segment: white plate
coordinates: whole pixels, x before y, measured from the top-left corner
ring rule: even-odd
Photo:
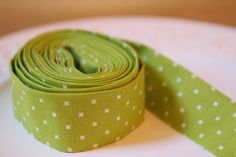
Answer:
[[[177,62],[183,65],[236,101],[236,29],[228,27],[199,22],[153,17],[120,17],[116,18],[108,18],[88,19],[52,24],[29,29],[11,34],[0,39],[0,105],[0,157],[12,157],[16,156],[21,157],[54,157],[93,156],[139,156],[182,157],[214,157],[211,153],[205,150],[187,138],[172,129],[148,112],[145,116],[145,122],[133,132],[117,143],[91,151],[69,154],[59,152],[47,146],[40,143],[31,136],[26,131],[16,120],[13,115],[10,92],[10,84],[8,80],[9,77],[7,67],[9,60],[18,48],[30,38],[39,33],[60,28],[83,28],[106,33],[111,35],[145,43],[151,46]]]

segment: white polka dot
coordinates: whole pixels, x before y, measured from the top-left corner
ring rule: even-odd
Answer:
[[[159,52],[154,52],[154,54],[157,58],[160,54]]]
[[[79,118],[84,117],[84,112],[79,112],[78,114]]]
[[[72,152],[72,148],[67,148],[68,153],[69,152]]]
[[[215,121],[219,121],[221,118],[222,117],[219,116],[215,117]]]
[[[158,66],[158,68],[157,68],[159,72],[162,72],[164,68],[162,66]]]
[[[125,123],[125,126],[128,126],[129,122],[127,120]]]
[[[194,74],[192,74],[191,78],[192,77],[194,80],[197,76]]]
[[[46,145],[50,146],[50,144],[47,140]]]
[[[141,90],[140,89],[139,94],[142,95],[143,91]]]
[[[132,126],[131,129],[134,130],[135,128],[135,126]]]
[[[95,127],[97,127],[97,122],[92,122],[92,126]]]
[[[135,91],[138,87],[136,84],[134,87],[134,89]]]
[[[79,49],[83,49],[87,46],[83,44],[82,44],[78,46],[81,48]],[[74,46],[71,42],[71,47],[75,47]]]
[[[117,99],[121,99],[121,95],[117,95],[116,99],[117,97]]]
[[[167,86],[167,83],[166,82],[162,82],[162,86],[165,87]]]
[[[39,97],[39,102],[42,103],[44,103],[44,99],[40,98]]]
[[[197,103],[196,108],[197,110],[201,110],[202,109],[202,105],[198,104]]]
[[[98,63],[99,61],[96,57],[94,60],[94,63]]]
[[[47,125],[47,121],[45,120],[43,120],[43,124]]]
[[[86,60],[82,60],[82,64],[86,64],[88,62]]]
[[[126,104],[128,107],[130,103],[129,99],[126,103]]]
[[[173,67],[177,67],[179,65],[177,63],[173,62],[172,66],[173,64]]]
[[[23,121],[25,122],[26,121],[26,117],[23,117]]]
[[[68,88],[67,85],[62,85],[62,86],[63,89],[67,89]]]
[[[35,129],[38,133],[39,132],[39,128],[37,127],[35,127]]]
[[[197,136],[200,138],[204,138],[205,135],[202,133],[201,133]]]
[[[180,108],[179,112],[180,111],[182,113],[186,112],[185,111],[185,108]]]
[[[211,91],[215,92],[213,91],[217,90],[213,87],[211,87]]]
[[[30,114],[29,111],[28,113],[27,111],[26,114],[29,118]]]
[[[143,55],[142,58],[145,62],[147,59],[148,59],[146,55]]]
[[[120,139],[120,137],[116,137],[116,141],[119,141]]]
[[[221,130],[217,130],[216,133],[217,135],[221,135],[222,133],[222,131]]]
[[[151,106],[155,106],[157,104],[153,101],[151,101],[150,104]]]
[[[105,130],[105,134],[107,135],[110,134],[110,130]]]
[[[104,113],[109,113],[110,112],[109,108],[105,108]]]
[[[167,112],[166,110],[164,113],[165,116],[168,116],[169,114],[168,110]]]
[[[140,116],[142,114],[142,110],[139,110],[138,113]]]
[[[68,125],[68,123],[65,127],[66,130],[70,130],[71,129],[71,125]]]
[[[199,94],[200,90],[198,89],[194,89],[193,93],[195,94]]]
[[[218,145],[218,148],[221,152],[224,148],[224,146],[220,145],[219,147]]]
[[[96,102],[96,99],[92,99],[91,102],[91,104],[96,104],[97,100]]]
[[[178,92],[177,95],[178,97],[182,97],[183,95],[183,93],[182,92]]]
[[[216,107],[220,104],[216,101],[214,103],[213,101],[213,106]]]
[[[164,102],[166,102],[170,99],[166,96],[163,98]]]
[[[52,117],[56,117],[57,116],[56,112],[52,112],[51,115],[52,113]]]
[[[152,91],[153,89],[153,88],[150,84],[148,87],[148,91]]]
[[[98,144],[93,144],[93,148],[97,148],[98,146]]]
[[[64,101],[64,106],[69,106],[70,105],[69,101]]]
[[[68,71],[71,73],[73,69],[72,68],[68,68]]]
[[[198,124],[201,125],[205,122],[202,120],[198,120]]]
[[[118,116],[116,117],[116,121],[118,121],[122,118],[119,116]]]
[[[56,53],[59,54],[63,52],[63,50],[64,49],[60,48],[56,50]]]
[[[179,83],[181,82],[181,78],[179,76],[177,79],[176,77],[176,82]]]
[[[128,44],[124,42],[122,43],[123,47],[127,48],[128,46]]]
[[[18,107],[20,104],[20,102],[18,100],[17,103]]]
[[[236,111],[232,116],[235,118],[236,118]]]
[[[136,108],[135,104],[134,106],[133,104],[132,110],[135,110]]]
[[[186,123],[182,123],[181,126],[182,128],[186,128],[187,124],[186,126]]]
[[[32,110],[36,110],[35,106],[32,106]]]
[[[85,140],[85,135],[80,135],[80,140]]]
[[[55,134],[54,137],[55,139],[59,139],[59,135]]]
[[[26,95],[25,91],[22,91],[22,94],[25,95]]]
[[[41,78],[42,82],[45,82],[45,79],[43,78]]]

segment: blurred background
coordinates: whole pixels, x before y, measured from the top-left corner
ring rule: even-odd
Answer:
[[[68,20],[82,18],[102,16],[133,15],[139,15],[162,16],[174,17],[192,19],[213,22],[232,26],[236,27],[236,0],[37,0],[39,1],[31,0],[0,0],[0,35],[6,34],[10,32],[29,27],[50,22],[54,22],[64,20]]]

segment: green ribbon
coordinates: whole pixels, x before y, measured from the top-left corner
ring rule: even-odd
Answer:
[[[106,145],[119,140],[138,126],[143,120],[145,104],[148,109],[172,127],[190,138],[218,156],[227,157],[236,156],[235,146],[236,142],[236,106],[231,100],[190,72],[147,46],[110,37],[106,35],[80,30],[61,30],[40,35],[26,43],[13,58],[10,66],[14,109],[15,116],[23,125],[38,140],[62,152],[76,152],[83,151]]]

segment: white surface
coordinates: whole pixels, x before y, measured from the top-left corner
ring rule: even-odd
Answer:
[[[103,32],[115,36],[146,43],[191,70],[235,100],[236,96],[236,29],[204,23],[174,19],[156,18],[131,18],[120,18],[110,18],[92,19],[60,23],[43,26],[11,34],[0,39],[0,64],[6,66],[9,60],[14,53],[25,41],[39,33],[49,30],[61,28],[83,28]],[[59,152],[40,143],[27,133],[25,129],[17,122],[13,116],[10,94],[10,86],[9,81],[5,81],[4,85],[0,85],[0,157],[12,157],[16,156],[21,157],[49,157],[100,156],[136,156],[183,157],[211,157],[215,156],[204,150],[184,136],[181,135],[163,123],[157,118],[147,112],[144,123],[133,132],[117,143],[98,149],[81,153],[68,154]],[[2,69],[0,77],[6,80],[8,77],[7,70]]]

